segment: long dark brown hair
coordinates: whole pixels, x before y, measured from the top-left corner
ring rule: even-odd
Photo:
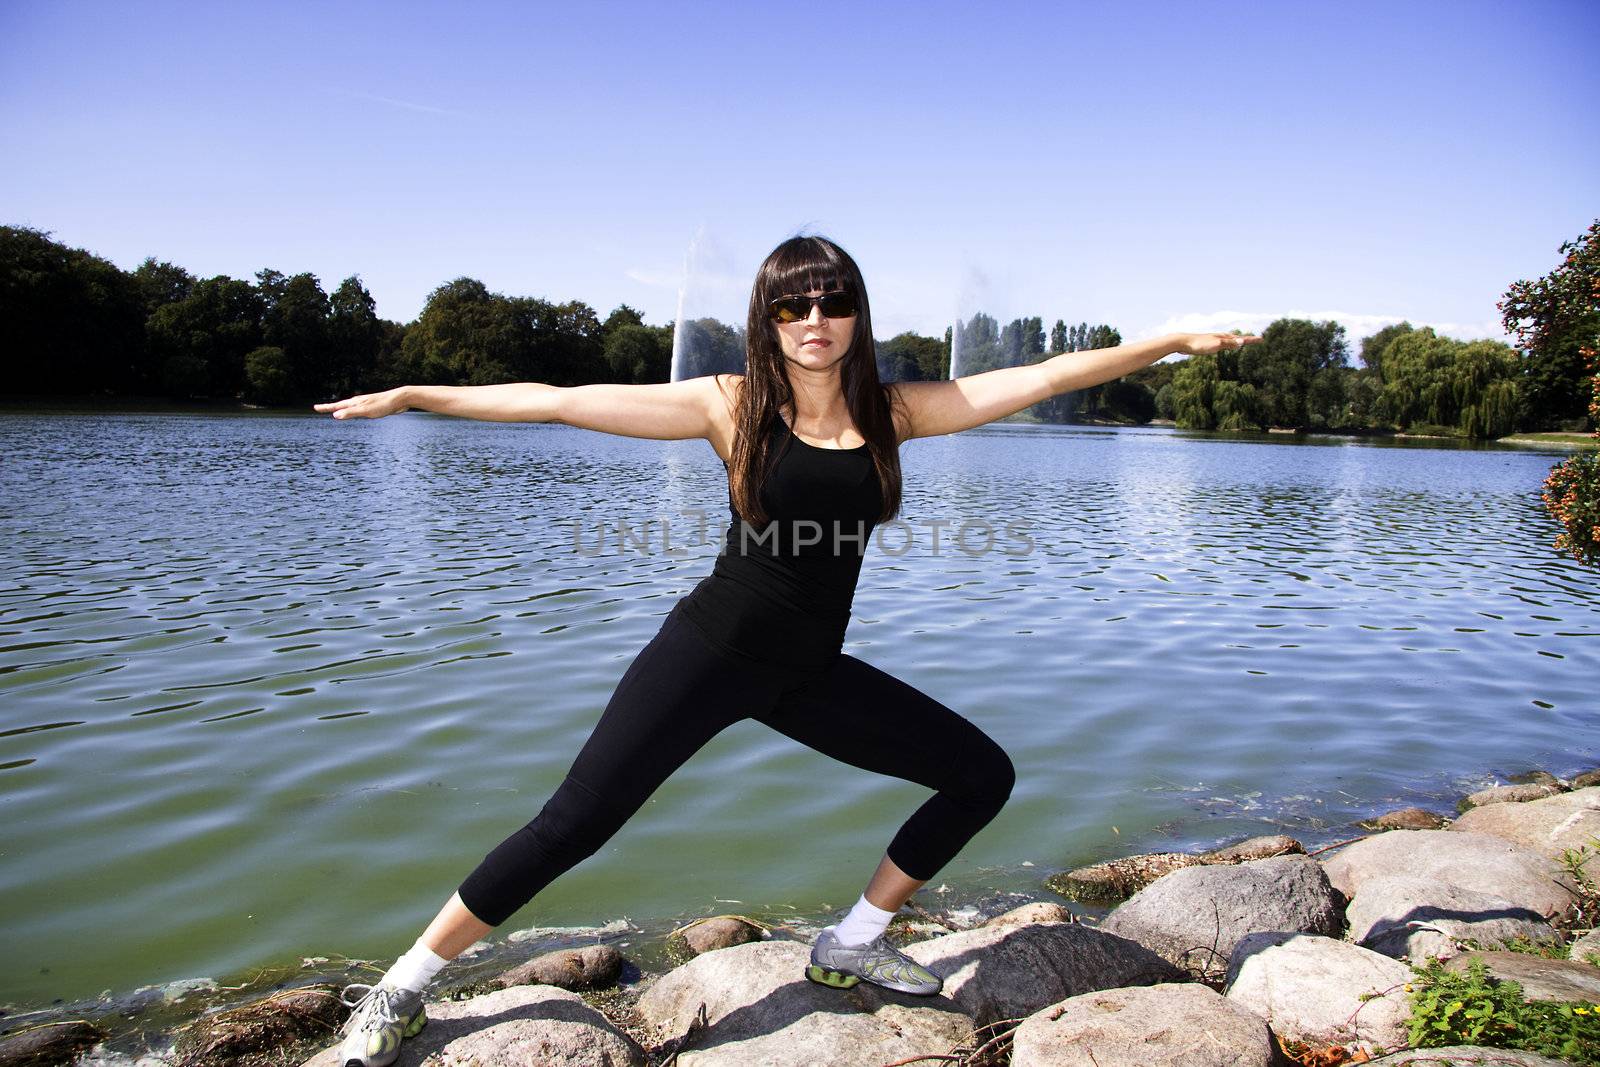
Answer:
[[[813,291],[846,290],[855,294],[858,308],[851,343],[841,365],[841,383],[851,420],[864,437],[878,474],[883,500],[880,524],[897,516],[901,501],[901,471],[889,389],[879,380],[867,292],[858,266],[842,248],[822,236],[796,236],[781,243],[762,263],[755,278],[748,311],[746,376],[735,400],[735,435],[732,449],[731,484],[735,508],[746,521],[759,528],[770,520],[759,498],[764,473],[776,457],[770,455],[770,429],[784,407],[794,408],[794,398],[775,325],[769,320],[768,303],[780,297]]]

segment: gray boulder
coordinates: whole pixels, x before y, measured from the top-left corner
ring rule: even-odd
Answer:
[[[1490,787],[1470,794],[1464,798],[1461,805],[1463,810],[1500,803],[1514,803],[1531,801],[1556,795],[1566,791],[1565,787],[1555,782],[1531,782],[1529,783]]]
[[[1561,913],[1573,899],[1564,877],[1547,858],[1498,836],[1461,831],[1459,821],[1449,830],[1388,831],[1359,841],[1332,855],[1323,865],[1332,886],[1348,898],[1353,898],[1367,879],[1403,874],[1452,884],[1462,888],[1495,895],[1549,919]],[[1474,812],[1490,812],[1532,805],[1494,805]]]
[[[1600,960],[1600,929],[1592,929],[1583,933],[1572,941],[1569,946],[1569,958],[1581,962],[1589,963]]]
[[[1367,1052],[1399,1048],[1407,1044],[1408,999],[1403,987],[1412,975],[1410,968],[1390,958],[1346,942],[1318,936],[1280,932],[1249,935],[1238,944],[1228,967],[1226,997],[1263,1017],[1279,1037],[1320,1045],[1332,1044],[1357,1045]]]
[[[494,982],[502,988],[518,985],[550,985],[573,991],[605,988],[615,984],[620,976],[624,961],[620,952],[611,945],[593,945],[577,949],[561,950],[544,954],[502,973]]]
[[[1459,952],[1458,941],[1472,940],[1481,946],[1502,945],[1516,938],[1560,943],[1561,937],[1539,914],[1494,895],[1464,889],[1449,883],[1401,875],[1368,879],[1361,886],[1346,911],[1350,940],[1392,958],[1406,957],[1419,961],[1427,957],[1449,957]]]
[[[703,1005],[706,1025],[679,1048],[678,1067],[807,1067],[816,1063],[842,1067],[875,1067],[894,1060],[945,1053],[971,1034],[971,1021],[943,996],[921,997],[891,991],[864,982],[846,991],[810,982],[803,974],[809,960],[810,946],[792,941],[766,941],[734,946],[701,955],[653,981],[638,1000],[637,1011],[667,1041],[690,1032]]]
[[[1474,951],[1461,954],[1445,962],[1444,966],[1449,970],[1465,972],[1474,961],[1481,960],[1493,977],[1517,982],[1522,986],[1524,1000],[1579,1001],[1589,1004],[1600,1003],[1600,968],[1573,960],[1548,959],[1525,953],[1498,951]]]
[[[1132,941],[1080,924],[1042,923],[1023,926],[987,925],[918,943],[903,949],[907,955],[944,978],[943,993],[980,1026],[1003,1019],[1019,1018],[1070,997],[1109,988],[1179,981],[1185,976],[1168,962]]]
[[[429,1020],[423,1031],[403,1045],[402,1066],[426,1062],[443,1067],[462,1067],[473,1064],[539,1064],[543,1067],[645,1067],[645,1051],[574,993],[551,986],[518,986],[459,1001],[428,1002],[426,1008]],[[306,1062],[302,1067],[342,1067],[337,1043]]]
[[[1100,929],[1135,941],[1195,975],[1222,973],[1236,944],[1247,934],[1264,931],[1295,931],[1337,936],[1343,931],[1342,903],[1317,862],[1309,857],[1292,855],[1229,866],[1202,866],[1175,871],[1154,883],[1114,910]]]
[[[1442,816],[1418,807],[1410,807],[1385,813],[1370,821],[1361,823],[1364,828],[1379,830],[1410,829],[1440,829],[1447,825],[1447,820]]]
[[[1523,846],[1553,861],[1559,861],[1564,850],[1592,846],[1591,838],[1600,837],[1600,787],[1590,787],[1571,792],[1516,804],[1495,804],[1467,811],[1451,827],[1451,831],[1489,834]]]
[[[1273,1062],[1273,1041],[1263,1018],[1234,1004],[1207,987],[1199,984],[1163,984],[1145,987],[1109,990],[1076,996],[1026,1018],[1013,1033],[1011,1067],[1269,1067]]]
[[[1454,1046],[1443,1048],[1406,1050],[1379,1057],[1368,1061],[1368,1067],[1571,1067],[1570,1063],[1527,1052],[1503,1049],[1472,1046]]]

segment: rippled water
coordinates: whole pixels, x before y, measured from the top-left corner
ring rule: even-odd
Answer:
[[[717,528],[727,513],[722,469],[707,443],[630,440],[554,426],[475,423],[419,414],[349,424],[311,415],[0,415],[0,528],[6,547],[0,591],[0,907],[7,950],[0,999],[24,1005],[204,975],[224,980],[311,954],[393,958],[486,852],[534,814],[564,773],[628,663],[714,559],[715,535],[695,544],[696,508]],[[1536,766],[1570,772],[1600,759],[1600,576],[1556,555],[1536,496],[1553,454],[1496,449],[1012,426],[907,444],[905,522],[868,551],[846,650],[912,682],[977,722],[1014,755],[1020,778],[1010,805],[939,878],[950,886],[1035,891],[1051,871],[1134,849],[1199,844],[1284,825],[1312,840],[1395,800],[1441,799],[1474,782]],[[894,831],[927,792],[845,767],[748,722],[724,732],[663,787],[615,840],[500,929],[723,912],[820,914],[852,903]],[[616,526],[658,520],[644,547],[617,548]],[[950,538],[965,520],[997,529],[993,551],[971,526],[962,552]],[[600,522],[613,532],[603,553],[592,551]]]

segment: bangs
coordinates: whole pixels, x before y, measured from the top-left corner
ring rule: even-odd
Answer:
[[[853,291],[848,269],[838,258],[833,249],[823,242],[802,238],[788,241],[770,264],[770,271],[763,280],[767,283],[763,303],[785,296],[800,295],[814,290],[824,292],[842,290]]]

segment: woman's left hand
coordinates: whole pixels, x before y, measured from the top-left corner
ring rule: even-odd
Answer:
[[[1177,335],[1181,345],[1181,350],[1191,355],[1215,354],[1220,351],[1240,348],[1245,345],[1259,343],[1263,340],[1260,336],[1229,333],[1188,333]]]

